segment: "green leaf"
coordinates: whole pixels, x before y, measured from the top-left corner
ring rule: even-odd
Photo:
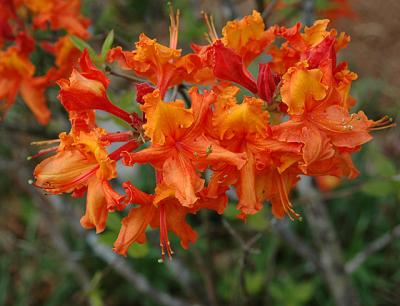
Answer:
[[[396,192],[396,188],[393,182],[385,180],[371,180],[367,182],[362,186],[361,190],[366,194],[377,197],[383,197],[395,192]]]
[[[108,51],[111,49],[114,39],[114,32],[112,29],[108,34],[103,43],[101,51],[101,58],[103,62],[105,62],[107,55]]]
[[[89,55],[91,59],[94,63],[97,66],[101,65],[101,61],[98,57],[94,49],[85,41],[76,36],[72,35],[70,38],[70,39],[75,46],[77,48],[81,51],[83,52],[85,48],[86,49],[87,49],[89,53]]]

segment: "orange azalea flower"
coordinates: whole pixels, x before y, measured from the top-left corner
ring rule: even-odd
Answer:
[[[111,143],[107,140],[107,134],[104,129],[98,128],[93,128],[90,132],[82,131],[77,131],[77,126],[75,126],[72,133],[68,134],[64,133],[60,133],[60,144],[55,155],[44,160],[35,167],[34,176],[36,180],[35,185],[52,194],[71,193],[76,196],[80,196],[87,190],[86,212],[81,221],[82,226],[86,228],[96,228],[96,232],[102,232],[105,228],[108,212],[117,209],[121,209],[125,207],[124,202],[124,197],[115,192],[110,185],[109,181],[117,176],[115,160],[119,158],[119,154],[108,154],[105,147]],[[125,145],[124,150],[132,149],[137,146],[136,143],[129,143],[130,148]]]
[[[257,85],[253,77],[249,72],[246,67],[272,43],[275,37],[273,26],[266,31],[261,15],[254,10],[252,16],[247,16],[240,20],[228,22],[222,31],[223,35],[221,39],[219,39],[212,20],[206,14],[204,15],[209,31],[209,37],[210,45],[205,46],[191,45],[196,54],[191,54],[187,55],[187,60],[192,65],[187,65],[188,70],[189,82],[191,77],[195,80],[200,81],[198,75],[205,75],[210,78],[211,71],[216,78],[240,84],[254,93],[257,93]]]
[[[264,101],[251,97],[245,97],[242,103],[238,104],[235,97],[239,91],[239,88],[231,86],[229,87],[221,88],[215,107],[215,111],[213,119],[213,125],[220,140],[222,145],[226,148],[234,152],[241,152],[246,154],[248,160],[244,167],[239,170],[231,171],[230,175],[237,176],[237,182],[233,184],[236,188],[239,199],[238,208],[241,212],[240,217],[244,218],[249,214],[256,214],[262,207],[262,203],[266,198],[273,199],[273,211],[276,216],[282,217],[282,215],[277,213],[277,206],[282,207],[287,214],[296,216],[289,201],[286,202],[288,190],[286,187],[278,188],[280,197],[278,201],[273,196],[272,189],[276,189],[276,180],[272,185],[270,181],[266,180],[264,173],[277,173],[277,169],[281,163],[280,158],[288,153],[298,153],[300,148],[295,144],[288,144],[271,139],[270,135],[269,118],[268,112],[263,110]],[[278,186],[282,179],[279,173],[273,177],[277,178]],[[225,182],[220,178],[217,183],[221,184]],[[225,179],[231,180],[230,176],[226,176]],[[277,154],[278,159],[272,156]],[[281,198],[285,201],[279,201]],[[215,179],[212,183],[216,183]]]
[[[33,13],[34,17],[33,22],[35,26],[43,30],[49,22],[51,30],[65,29],[69,34],[77,36],[86,40],[90,35],[87,29],[90,23],[89,20],[80,15],[80,0],[23,0],[25,4]]]
[[[59,94],[59,98],[64,107],[69,111],[81,111],[97,109],[106,111],[124,120],[129,123],[133,123],[133,118],[130,114],[113,104],[108,98],[106,92],[109,82],[109,80],[102,71],[96,68],[91,61],[87,49],[85,49],[80,60],[81,73],[74,69],[69,79],[62,79],[57,82],[61,89]]]
[[[275,32],[275,26],[271,27],[266,30],[263,20],[260,13],[254,10],[251,15],[245,17],[240,20],[229,21],[222,30],[222,41],[225,46],[234,50],[236,54],[242,57],[245,65],[248,65],[258,56],[274,41],[275,37],[274,30]]]
[[[162,255],[162,261],[167,254],[171,259],[173,252],[169,242],[168,233],[169,230],[175,233],[180,239],[182,248],[188,249],[190,243],[194,243],[197,239],[197,234],[185,221],[186,215],[194,211],[182,206],[178,200],[172,195],[175,193],[163,184],[156,186],[156,195],[147,194],[139,190],[129,182],[125,182],[123,185],[128,196],[128,202],[134,204],[138,205],[138,207],[131,208],[130,212],[122,221],[122,226],[118,238],[114,244],[114,251],[122,255],[126,255],[129,246],[135,243],[144,243],[146,240],[145,231],[149,225],[153,228],[160,228],[160,243]]]
[[[342,102],[342,97],[334,86],[335,82],[325,83],[323,70],[319,68],[308,69],[306,62],[301,62],[295,67],[290,68],[283,78],[281,90],[282,100],[288,107],[287,111],[292,119],[272,128],[278,140],[289,142],[300,142],[304,144],[303,150],[304,170],[308,174],[307,169],[312,163],[324,160],[330,163],[336,155],[336,151],[341,148],[352,151],[358,150],[359,146],[372,139],[369,131],[388,123],[386,119],[375,122],[368,119],[362,111],[355,114],[349,114],[348,107]]]
[[[129,182],[126,182],[122,184],[127,194],[127,202],[138,206],[131,209],[128,215],[122,221],[122,226],[116,242],[114,244],[114,251],[119,254],[126,255],[129,247],[134,243],[145,243],[146,239],[145,232],[149,225],[152,228],[159,228],[160,232],[160,242],[162,262],[167,254],[170,259],[173,253],[168,236],[168,232],[171,231],[179,237],[181,246],[185,249],[189,248],[189,243],[194,243],[197,239],[197,233],[187,224],[185,219],[188,214],[194,214],[201,209],[213,209],[222,214],[221,207],[217,205],[215,200],[202,197],[196,202],[195,206],[190,209],[181,205],[179,201],[174,196],[174,190],[170,189],[162,182],[158,183],[154,195],[144,193]]]
[[[33,40],[21,32],[17,38],[17,45],[10,47],[5,51],[0,51],[0,111],[6,112],[15,101],[17,94],[20,93],[25,102],[35,116],[38,122],[42,124],[47,124],[50,117],[50,112],[46,105],[44,92],[48,82],[47,77],[34,77],[35,67],[30,61],[28,57],[33,48]]]
[[[295,65],[298,61],[307,60],[312,68],[315,68],[328,59],[332,59],[332,66],[336,67],[336,52],[345,47],[351,39],[347,34],[341,33],[338,37],[336,29],[328,31],[326,30],[330,20],[317,20],[312,27],[305,27],[304,33],[300,33],[301,23],[298,23],[294,26],[290,28],[281,27],[276,29],[276,34],[284,37],[288,41],[281,45],[281,48],[274,46],[267,52],[273,57],[271,67],[277,72],[282,75],[291,67]]]
[[[171,8],[170,17],[171,21],[170,32],[170,43],[169,47],[159,44],[156,39],[151,39],[142,33],[139,37],[139,41],[135,45],[137,50],[131,51],[123,51],[121,47],[111,49],[108,54],[108,61],[111,62],[117,61],[122,69],[133,70],[139,76],[149,79],[160,91],[162,98],[168,88],[181,83],[185,77],[186,73],[186,69],[183,64],[181,56],[181,50],[177,48],[179,24],[179,9],[175,17]]]
[[[151,139],[151,146],[135,153],[125,154],[124,159],[125,164],[130,166],[136,163],[150,163],[162,173],[164,184],[175,191],[175,195],[182,205],[192,207],[198,198],[198,194],[204,187],[204,181],[198,173],[205,170],[208,166],[226,163],[233,165],[240,169],[246,162],[244,154],[235,154],[223,148],[213,139],[205,134],[204,125],[210,110],[210,106],[215,100],[215,93],[206,91],[201,95],[196,88],[192,88],[189,92],[192,102],[192,109],[185,109],[183,101],[165,102],[161,100],[160,90],[156,90],[152,93],[143,97],[145,102],[141,109],[146,113],[147,123],[143,126],[146,135]]]

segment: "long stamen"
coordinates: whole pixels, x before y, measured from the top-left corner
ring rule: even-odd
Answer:
[[[301,218],[299,214],[295,212],[289,199],[288,196],[284,182],[282,176],[278,174],[278,190],[281,202],[284,210],[291,220],[294,221],[294,219],[297,219]]]
[[[211,44],[217,40],[218,40],[218,35],[216,31],[214,23],[213,18],[212,16],[209,17],[203,10],[201,13],[208,29],[208,33],[205,34],[208,41],[209,40]]]
[[[160,216],[160,238],[161,256],[161,260],[163,263],[165,259],[165,255],[167,254],[170,260],[171,260],[174,253],[170,245],[170,243],[168,237],[168,232],[166,218],[165,208],[164,204],[161,204],[159,208]]]
[[[51,140],[35,141],[30,143],[30,145],[36,145],[38,146],[50,144],[57,143],[61,142],[60,141],[60,139],[51,139]]]
[[[393,122],[393,119],[387,116],[385,116],[380,119],[374,122],[372,126],[368,129],[371,131],[376,131],[385,129],[390,128],[396,126],[396,123]]]
[[[31,156],[29,156],[28,155],[27,160],[30,160],[41,156],[51,152],[55,152],[58,148],[58,146],[54,146],[56,147],[53,147],[45,149],[40,150],[39,152]]]
[[[170,15],[170,23],[171,23],[169,28],[170,34],[170,48],[172,49],[176,49],[177,47],[178,39],[179,27],[179,23],[180,11],[178,10],[176,11],[176,15],[174,14],[173,7],[171,3],[169,3]]]

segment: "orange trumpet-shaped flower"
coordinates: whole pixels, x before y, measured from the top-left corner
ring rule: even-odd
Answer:
[[[46,105],[44,92],[48,82],[47,77],[34,77],[35,67],[30,61],[28,57],[33,48],[33,40],[21,32],[17,38],[16,45],[8,48],[6,51],[0,51],[0,111],[5,112],[14,102],[18,93],[20,93],[25,102],[35,116],[39,123],[44,124],[48,123],[50,116],[50,112]]]
[[[125,182],[123,185],[126,191],[128,198],[128,202],[139,206],[130,209],[129,215],[122,220],[122,226],[117,240],[114,244],[114,251],[122,255],[126,255],[129,246],[135,243],[144,243],[146,240],[145,231],[149,225],[153,228],[159,228],[160,232],[160,243],[163,261],[165,259],[165,255],[172,256],[173,252],[168,237],[168,231],[174,232],[180,239],[181,246],[186,249],[189,247],[189,243],[194,243],[197,238],[197,234],[185,221],[186,215],[194,212],[188,208],[181,205],[177,199],[172,196],[174,192],[163,184],[157,186],[155,195],[151,195],[143,192],[138,189],[129,182]]]
[[[160,243],[162,260],[164,260],[166,254],[170,259],[173,253],[168,236],[168,232],[171,231],[179,237],[181,246],[185,249],[189,248],[189,243],[194,243],[197,239],[197,233],[187,223],[185,219],[188,214],[194,214],[201,209],[211,209],[222,213],[220,203],[214,200],[206,197],[202,197],[196,202],[195,206],[190,209],[181,205],[179,201],[174,196],[174,190],[170,189],[161,181],[155,189],[155,194],[148,194],[140,190],[129,182],[124,182],[123,185],[127,195],[127,202],[138,206],[131,208],[130,212],[122,221],[122,227],[114,246],[114,251],[122,255],[126,255],[129,247],[134,243],[144,243],[146,240],[145,232],[149,225],[152,229],[159,228],[160,234]]]
[[[132,118],[130,114],[113,104],[112,103],[107,96],[106,91],[109,81],[102,71],[96,68],[91,61],[87,49],[85,49],[80,60],[81,73],[74,69],[69,79],[62,79],[58,81],[60,88],[59,98],[64,107],[69,111],[80,111],[97,109],[106,111],[124,120],[129,123],[132,123]]]
[[[155,39],[151,39],[144,34],[140,34],[139,40],[136,44],[136,50],[132,51],[123,51],[121,47],[118,47],[111,50],[108,55],[108,61],[111,62],[117,61],[123,69],[132,70],[139,76],[149,79],[160,91],[164,95],[167,89],[172,86],[182,83],[185,76],[185,69],[180,64],[181,54],[181,50],[167,47],[157,43]]]
[[[191,45],[196,54],[190,54],[185,57],[187,61],[188,81],[211,81],[211,72],[215,78],[240,84],[254,93],[257,93],[257,85],[253,77],[247,69],[247,66],[271,44],[275,37],[274,26],[265,31],[263,21],[261,15],[254,10],[252,15],[246,16],[241,20],[228,22],[222,31],[223,35],[221,39],[219,39],[212,20],[206,14],[204,15],[209,31],[209,39],[211,44],[205,46]]]
[[[177,48],[179,24],[179,9],[175,17],[171,8],[170,17],[171,21],[170,32],[170,43],[169,47],[159,44],[156,39],[151,39],[142,33],[139,37],[139,41],[135,45],[137,50],[131,51],[123,51],[121,47],[111,49],[108,54],[108,61],[111,62],[117,61],[122,68],[128,70],[133,70],[137,75],[150,80],[160,91],[162,97],[164,97],[166,90],[171,87],[181,83],[185,79],[186,73],[186,69],[181,56],[181,50]]]
[[[224,87],[220,93],[217,100],[213,121],[213,125],[219,139],[224,147],[234,152],[241,152],[246,154],[248,160],[244,167],[239,170],[230,172],[230,175],[237,175],[237,182],[233,184],[236,188],[239,200],[237,208],[241,211],[240,217],[244,217],[249,214],[254,214],[262,208],[262,202],[266,199],[268,194],[272,194],[271,190],[275,188],[275,183],[270,185],[270,180],[263,184],[264,177],[263,172],[270,171],[276,172],[281,163],[280,158],[288,153],[298,153],[300,149],[298,145],[285,143],[274,140],[270,137],[269,116],[268,112],[262,110],[265,101],[251,97],[245,97],[241,104],[237,104],[235,97],[240,89],[236,87]],[[297,215],[292,211],[290,202],[286,201],[281,203],[287,213]],[[285,194],[282,197],[287,198],[287,189],[280,188],[281,192]],[[276,154],[278,158],[273,160],[272,154]],[[275,208],[277,200],[273,200],[273,205]],[[225,179],[231,179],[228,175]],[[273,208],[274,214],[277,209]],[[219,179],[220,184],[224,182]],[[282,217],[279,213],[277,216]]]
[[[336,82],[327,82],[323,78],[323,70],[319,68],[308,69],[306,62],[301,62],[295,67],[290,68],[283,78],[281,92],[282,100],[288,107],[288,113],[292,119],[273,127],[274,134],[279,140],[289,142],[299,142],[304,144],[303,149],[304,170],[307,174],[307,168],[315,162],[320,162],[324,160],[330,164],[340,151],[348,152],[358,150],[359,146],[372,139],[368,131],[387,123],[384,119],[376,122],[368,119],[362,111],[355,114],[350,114],[347,105],[344,105],[340,87],[336,88]]]
[[[236,154],[229,151],[220,146],[217,141],[206,135],[204,129],[207,118],[211,110],[210,106],[215,100],[215,95],[212,91],[200,94],[196,88],[192,88],[189,92],[192,102],[192,109],[185,109],[183,101],[162,102],[159,89],[143,97],[145,102],[141,108],[146,113],[147,122],[144,126],[145,133],[151,140],[151,146],[135,153],[125,154],[124,161],[127,166],[136,163],[150,163],[162,173],[164,183],[175,192],[175,196],[183,206],[192,207],[198,198],[198,194],[204,187],[204,180],[200,176],[199,172],[204,171],[209,165],[230,164],[238,168],[242,168],[246,161],[244,154]]]
[[[115,192],[110,185],[109,181],[117,176],[115,157],[109,155],[105,148],[110,143],[103,137],[107,135],[104,129],[99,128],[95,128],[89,132],[81,131],[75,134],[60,134],[60,144],[55,155],[44,160],[35,167],[34,175],[36,180],[35,185],[52,194],[71,193],[79,196],[87,189],[86,212],[81,221],[82,226],[86,228],[96,228],[96,232],[102,232],[105,228],[108,212],[116,209],[120,209],[124,207],[124,197]]]
[[[311,68],[317,68],[324,60],[331,59],[333,68],[336,66],[336,52],[345,47],[351,38],[346,34],[342,32],[338,37],[336,29],[326,30],[330,20],[324,20],[318,20],[310,27],[305,27],[304,33],[300,33],[301,23],[297,23],[296,25],[290,28],[280,27],[275,30],[276,35],[283,36],[287,41],[279,48],[274,46],[267,52],[273,57],[271,66],[274,70],[282,75],[291,67],[300,61],[307,60]]]

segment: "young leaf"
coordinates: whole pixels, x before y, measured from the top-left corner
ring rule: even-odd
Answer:
[[[70,38],[72,42],[75,46],[77,48],[81,51],[82,51],[83,53],[84,49],[88,49],[88,50],[90,57],[96,66],[98,66],[101,64],[97,55],[94,49],[85,41],[76,36],[72,35]]]
[[[101,56],[103,63],[106,59],[106,57],[108,52],[111,48],[114,40],[114,32],[112,29],[108,34],[103,43],[101,51]]]

